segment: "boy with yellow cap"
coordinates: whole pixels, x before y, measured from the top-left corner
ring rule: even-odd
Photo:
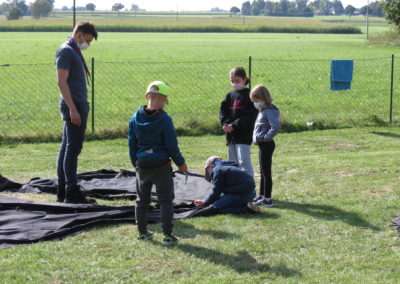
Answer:
[[[147,214],[149,205],[151,201],[151,190],[154,183],[161,212],[161,223],[164,236],[162,244],[167,246],[172,245],[178,242],[178,238],[172,234],[173,207],[174,191],[173,174],[171,164],[171,158],[178,167],[180,171],[187,172],[188,169],[184,159],[179,150],[177,138],[172,119],[163,109],[164,106],[167,102],[169,91],[168,85],[160,81],[153,81],[148,87],[145,95],[149,105],[139,107],[132,117],[129,126],[129,153],[132,164],[136,169],[137,189],[136,212],[136,221],[139,233],[138,240],[151,240],[153,237],[153,233],[147,230]]]

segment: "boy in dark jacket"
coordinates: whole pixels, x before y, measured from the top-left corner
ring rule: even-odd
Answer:
[[[184,159],[180,152],[176,135],[172,119],[163,109],[166,102],[169,91],[168,87],[165,83],[158,81],[154,81],[148,86],[146,94],[148,106],[140,106],[133,116],[129,124],[129,152],[132,165],[136,168],[137,178],[136,220],[139,233],[138,240],[151,240],[154,234],[147,230],[147,214],[149,205],[151,201],[151,191],[153,184],[155,184],[157,196],[161,211],[161,219],[162,229],[164,234],[163,245],[171,245],[178,242],[178,238],[172,234],[172,229],[174,189],[173,176],[170,157],[178,167],[180,171],[187,172],[188,169]]]
[[[239,214],[247,212],[249,209],[254,212],[259,212],[259,208],[251,202],[256,195],[254,179],[239,167],[235,161],[223,160],[219,157],[213,156],[208,158],[205,164],[205,178],[212,182],[213,186],[210,193],[208,195],[204,200],[195,200],[194,202],[196,207],[205,207],[196,214],[198,216],[206,216],[221,213],[225,214],[228,213]]]

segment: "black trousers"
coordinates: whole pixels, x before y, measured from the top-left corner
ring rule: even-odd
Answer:
[[[148,169],[148,168],[137,167],[136,171],[137,191],[136,207],[135,209],[137,226],[140,234],[146,234],[147,230],[147,218],[148,208],[151,201],[151,192],[153,184],[155,185],[158,202],[160,206],[161,216],[160,215],[162,230],[165,235],[169,235],[172,233],[173,223],[172,225],[173,217],[173,207],[174,191],[173,172],[170,164],[165,164],[165,165],[155,168]]]
[[[271,198],[273,182],[272,181],[272,156],[275,149],[275,142],[272,140],[268,142],[262,142],[258,143],[259,149],[259,159],[261,175],[260,190],[259,194],[264,196],[267,198]]]

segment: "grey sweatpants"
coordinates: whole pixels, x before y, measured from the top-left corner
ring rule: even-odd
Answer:
[[[164,235],[168,235],[172,234],[173,206],[172,202],[174,198],[174,186],[172,172],[172,168],[170,164],[166,164],[157,168],[144,168],[138,167],[136,170],[137,174],[136,179],[137,191],[136,210],[135,208],[137,226],[140,234],[147,234],[147,218],[148,208],[151,201],[151,190],[154,183],[155,184],[157,197],[160,206],[161,214],[161,224]]]

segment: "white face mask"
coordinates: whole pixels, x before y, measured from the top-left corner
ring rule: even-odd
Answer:
[[[259,110],[262,110],[265,106],[264,102],[255,102],[253,103],[255,107],[256,108]]]
[[[78,47],[82,50],[86,50],[89,46],[89,45],[85,40],[82,44],[78,44]]]
[[[244,89],[245,86],[243,82],[238,82],[240,83],[233,82],[235,83],[231,83],[231,84],[235,89],[239,91],[243,89]]]
[[[82,50],[85,50],[90,46],[84,39],[83,37],[83,43],[77,43],[78,48]]]

